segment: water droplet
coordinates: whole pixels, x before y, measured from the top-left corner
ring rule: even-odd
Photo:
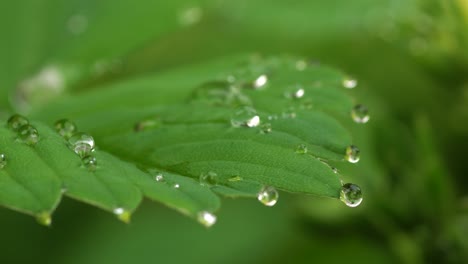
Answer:
[[[282,112],[282,118],[286,119],[291,118],[296,118],[297,115],[295,110],[294,107],[290,107],[288,108]]]
[[[125,223],[129,223],[131,219],[131,212],[128,211],[123,208],[119,207],[114,209],[113,212],[117,217],[120,220]]]
[[[336,174],[338,173],[338,169],[335,167],[331,167],[332,171]]]
[[[0,153],[0,169],[3,169],[6,165],[7,164],[6,155],[2,153],[1,155]]]
[[[74,152],[80,156],[80,157],[84,157],[88,155],[94,150],[95,144],[93,137],[85,133],[80,132],[75,134],[69,139],[69,143]]]
[[[360,187],[354,184],[350,183],[345,183],[342,187],[340,195],[340,200],[344,202],[347,206],[352,207],[356,207],[360,205],[363,199],[362,197],[362,193]]]
[[[351,145],[346,148],[346,154],[345,156],[346,160],[350,162],[351,163],[357,163],[360,159],[360,149],[357,147],[353,145]]]
[[[203,212],[198,213],[198,217],[197,218],[200,223],[207,227],[210,227],[215,224],[217,219],[215,215],[211,213],[206,211],[201,211]]]
[[[227,180],[231,182],[236,182],[244,180],[243,179],[243,178],[239,176],[235,176],[231,177]]]
[[[202,18],[203,14],[203,10],[199,7],[194,6],[196,7],[191,7],[184,10],[179,13],[179,23],[183,26],[188,26],[193,25],[199,22]]]
[[[75,14],[68,19],[67,23],[67,27],[71,34],[78,35],[83,33],[86,31],[88,24],[88,20],[86,16],[79,14]]]
[[[8,119],[7,124],[9,128],[15,131],[18,131],[20,127],[29,124],[29,120],[25,117],[21,115],[17,114],[16,114],[14,115],[13,115]]]
[[[174,188],[179,189],[180,187],[181,186],[177,183],[173,185]]]
[[[74,133],[76,133],[77,129],[77,127],[74,123],[67,119],[62,119],[57,121],[56,121],[54,126],[57,132],[58,133],[63,137],[66,139],[67,139],[71,138]]]
[[[298,99],[302,98],[305,94],[305,91],[302,86],[298,85],[295,85],[295,86],[288,88],[287,93],[286,91],[285,95],[287,98]]]
[[[300,144],[296,147],[296,151],[295,152],[299,154],[306,154],[308,152],[308,148],[307,148],[306,144]]]
[[[27,124],[22,126],[18,129],[18,135],[21,140],[25,143],[29,145],[35,145],[39,140],[39,134],[36,128],[31,125]]]
[[[250,107],[247,106],[236,109],[235,111],[231,118],[231,122],[232,126],[237,127],[245,126],[248,127],[257,127],[260,123],[260,118],[257,114],[256,110]]]
[[[90,171],[94,171],[96,169],[97,165],[97,160],[94,156],[88,155],[82,158],[83,165],[84,164]]]
[[[253,87],[254,89],[258,89],[262,88],[267,84],[268,80],[268,79],[267,75],[263,74],[256,78],[253,83]]]
[[[158,182],[162,182],[164,181],[164,177],[162,173],[157,173],[155,176],[155,180]]]
[[[370,117],[368,113],[368,108],[365,106],[361,104],[358,104],[352,109],[351,114],[353,120],[357,123],[366,123],[369,121]]]
[[[261,126],[261,131],[263,134],[267,134],[271,132],[272,132],[272,125],[270,123],[266,123]]]
[[[202,173],[199,178],[199,181],[201,185],[206,186],[211,186],[216,185],[218,180],[218,176],[217,173],[211,171],[207,173]]]
[[[51,215],[49,212],[42,212],[38,214],[37,213],[36,218],[37,222],[42,225],[46,226],[50,226],[52,224],[52,220]]]
[[[279,196],[279,194],[276,189],[270,186],[266,186],[268,187],[265,187],[259,192],[257,197],[259,201],[263,204],[267,206],[273,206],[277,203]]]
[[[342,83],[345,88],[352,89],[356,87],[357,85],[357,80],[355,79],[349,78],[345,78]]]

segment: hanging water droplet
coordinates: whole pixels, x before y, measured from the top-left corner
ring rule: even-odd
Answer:
[[[6,165],[7,164],[6,155],[2,153],[1,155],[0,153],[0,169],[3,169]]]
[[[42,225],[46,226],[50,226],[52,224],[52,220],[51,215],[49,212],[42,212],[38,214],[37,213],[36,218],[37,222]]]
[[[308,148],[307,148],[306,144],[299,144],[296,148],[295,152],[299,154],[306,154],[308,152]]]
[[[25,117],[21,115],[17,114],[16,114],[14,115],[13,115],[8,119],[7,124],[9,128],[15,131],[18,131],[20,127],[29,124],[29,120]]]
[[[254,80],[253,84],[253,88],[255,89],[259,89],[264,87],[267,83],[268,82],[268,78],[267,75],[263,74],[258,77],[258,78]]]
[[[69,143],[74,152],[80,156],[80,157],[84,157],[88,155],[94,150],[95,144],[93,137],[85,133],[80,132],[75,134],[69,139]]]
[[[59,134],[66,139],[69,139],[77,130],[77,126],[71,121],[67,119],[62,119],[57,121],[56,121],[54,126],[58,134]]]
[[[216,185],[218,180],[218,176],[217,173],[211,171],[207,173],[202,173],[199,178],[199,181],[201,185],[206,186],[211,186]]]
[[[125,223],[129,223],[131,219],[131,212],[128,211],[123,208],[119,207],[114,209],[113,212],[117,217],[120,220]]]
[[[18,129],[18,135],[21,140],[25,143],[29,145],[35,145],[39,140],[39,134],[36,128],[31,125],[27,124],[22,126]]]
[[[271,132],[272,130],[272,125],[270,123],[266,123],[261,126],[261,131],[263,134],[267,134]]]
[[[351,145],[346,148],[346,154],[345,156],[346,160],[350,162],[351,163],[357,163],[360,159],[360,149],[357,147],[353,145]]]
[[[162,182],[164,181],[164,177],[162,173],[157,173],[155,176],[155,180],[158,182]]]
[[[342,85],[346,88],[351,89],[355,88],[357,85],[357,80],[355,79],[350,78],[347,78],[343,79]]]
[[[286,92],[285,91],[285,95],[287,98],[298,99],[302,98],[305,94],[305,91],[302,86],[298,85],[295,85],[295,86],[288,88]]]
[[[87,170],[94,171],[96,169],[97,165],[97,160],[94,156],[90,155],[88,155],[82,158],[82,160],[83,164],[89,169]]]
[[[215,215],[211,213],[206,211],[201,211],[203,212],[198,213],[198,217],[197,218],[200,223],[207,227],[210,227],[215,224],[217,219]]]
[[[257,127],[260,123],[260,118],[257,114],[256,110],[250,107],[246,106],[245,106],[235,110],[234,114],[231,117],[231,122],[232,126],[237,127],[245,126],[248,127]]]
[[[368,108],[365,106],[361,104],[358,104],[352,109],[351,114],[352,119],[357,123],[366,123],[369,121],[370,117],[368,113]]]
[[[279,196],[279,194],[275,188],[270,186],[266,186],[259,192],[257,197],[259,201],[263,204],[267,206],[273,206],[277,203]]]
[[[363,199],[361,190],[359,186],[351,183],[347,183],[342,186],[342,187],[340,195],[340,200],[350,207],[356,207],[360,205]]]

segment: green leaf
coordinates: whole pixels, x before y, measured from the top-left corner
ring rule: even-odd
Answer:
[[[303,69],[296,69],[297,59],[286,57],[264,59],[240,57],[229,58],[157,75],[127,81],[60,100],[36,112],[33,117],[49,122],[66,117],[76,120],[81,130],[89,132],[96,138],[97,150],[94,154],[98,165],[95,171],[88,170],[60,136],[41,123],[36,123],[42,139],[35,147],[22,146],[53,171],[57,182],[65,187],[65,194],[71,197],[119,214],[121,220],[126,221],[139,204],[143,196],[158,201],[194,217],[203,212],[215,212],[219,206],[218,194],[230,197],[255,197],[264,186],[271,186],[284,191],[339,198],[341,187],[340,179],[328,163],[343,160],[346,147],[351,144],[351,138],[339,120],[350,120],[349,112],[353,104],[342,85],[344,75],[330,68],[309,64]],[[238,110],[247,108],[256,110],[260,124],[233,126]],[[291,93],[302,88],[304,96],[294,97]],[[266,84],[255,84],[260,76],[266,80]],[[51,212],[56,204],[48,203],[47,212]],[[15,204],[22,209],[23,202],[20,198]],[[9,144],[23,144],[12,140]],[[36,166],[28,166],[28,170],[34,170]],[[297,152],[298,145],[303,149]]]

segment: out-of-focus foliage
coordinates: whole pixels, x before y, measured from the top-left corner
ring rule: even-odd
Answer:
[[[365,199],[360,207],[351,210],[336,201],[283,195],[275,208],[265,208],[248,201],[229,201],[220,213],[218,225],[207,231],[167,210],[149,204],[136,214],[130,227],[121,225],[100,212],[69,201],[58,209],[55,224],[50,230],[34,225],[30,220],[6,210],[1,210],[2,241],[10,250],[1,255],[1,261],[62,263],[143,262],[238,262],[309,263],[315,261],[338,263],[345,261],[371,263],[387,261],[391,263],[465,263],[468,259],[468,205],[465,152],[468,147],[468,51],[468,5],[465,0],[447,1],[388,0],[324,1],[172,1],[165,3],[150,1],[65,1],[43,1],[1,2],[0,118],[16,110],[38,115],[45,105],[103,90],[120,80],[137,78],[144,73],[164,72],[172,68],[238,52],[285,53],[308,57],[312,61],[339,67],[357,78],[359,83],[353,95],[370,108],[371,120],[365,126],[351,126],[354,143],[361,148],[362,158],[358,164],[335,164],[346,181],[350,178],[362,187]],[[69,76],[63,91],[47,97],[18,92],[25,80],[30,80],[48,66],[57,66]],[[22,228],[8,228],[14,224]]]

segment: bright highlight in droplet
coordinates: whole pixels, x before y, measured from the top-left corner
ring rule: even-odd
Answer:
[[[198,221],[202,224],[207,227],[210,227],[216,223],[217,217],[213,214],[209,212],[205,211],[203,211],[198,214]]]
[[[255,80],[253,85],[255,89],[261,88],[266,85],[268,81],[268,77],[264,74],[262,75],[261,75]]]

